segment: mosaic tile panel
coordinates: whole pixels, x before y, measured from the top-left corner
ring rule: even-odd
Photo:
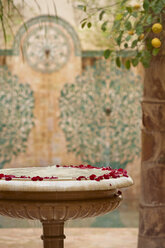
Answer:
[[[67,84],[63,87],[59,101],[60,111],[60,125],[65,135],[68,152],[75,153],[77,157],[80,157],[82,161],[94,164],[110,164],[116,167],[124,166],[135,158],[140,152],[140,135],[141,113],[140,101],[142,90],[141,79],[131,71],[127,71],[123,69],[118,69],[112,64],[103,60],[99,60],[93,67],[88,67],[81,75],[76,78],[75,83],[71,84]]]
[[[7,67],[2,67],[1,65],[0,70],[0,168],[2,168],[5,164],[10,162],[13,157],[17,156],[21,153],[26,151],[28,139],[29,134],[34,124],[33,120],[34,120],[33,112],[34,104],[34,99],[33,92],[30,87],[28,83],[20,83],[18,77],[11,74]]]

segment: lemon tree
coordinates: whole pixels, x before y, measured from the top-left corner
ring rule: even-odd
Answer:
[[[104,56],[106,59],[110,57],[114,58],[118,67],[121,67],[122,62],[128,70],[131,66],[137,66],[140,62],[146,67],[148,67],[150,63],[152,56],[155,56],[160,52],[163,41],[163,22],[162,17],[165,12],[165,0],[139,0],[133,1],[123,0],[117,1],[109,0],[109,5],[107,6],[98,5],[98,1],[96,0],[91,1],[85,0],[80,0],[78,7],[82,9],[85,18],[81,22],[81,27],[84,28],[92,29],[94,20],[96,21],[96,18],[92,18],[97,16],[97,20],[100,24],[100,31],[105,37],[105,32],[108,40],[109,38],[109,47],[106,48],[104,52]]]

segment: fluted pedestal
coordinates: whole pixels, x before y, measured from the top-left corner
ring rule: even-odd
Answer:
[[[42,241],[43,239],[44,248],[63,248],[64,246],[64,241],[65,237],[64,232],[64,222],[62,221],[42,221],[43,231],[43,235],[41,237]]]

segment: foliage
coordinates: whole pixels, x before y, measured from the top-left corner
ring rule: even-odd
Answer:
[[[119,69],[107,61],[99,60],[94,67],[90,67],[85,70],[82,75],[77,77],[75,84],[66,84],[62,90],[59,102],[60,108],[60,125],[66,137],[68,152],[73,152],[81,161],[97,165],[110,163],[112,165],[114,161],[118,164],[127,165],[128,161],[132,161],[140,152],[140,120],[141,114],[139,101],[141,97],[142,87],[141,88],[140,78],[136,76],[133,72]]]
[[[163,39],[163,32],[157,33],[153,32],[153,35],[151,35],[152,29],[153,24],[157,23],[162,24],[162,16],[165,12],[164,8],[165,6],[165,0],[143,0],[145,1],[139,0],[134,4],[127,0],[122,0],[118,1],[110,0],[108,6],[104,6],[100,7],[94,6],[94,3],[90,4],[90,1],[84,0],[80,0],[78,6],[87,16],[81,21],[81,27],[91,29],[93,24],[93,16],[97,15],[97,21],[101,23],[100,27],[100,31],[103,33],[109,31],[109,40],[110,46],[114,43],[114,48],[109,47],[104,51],[104,55],[107,60],[110,56],[114,58],[118,67],[123,63],[128,70],[131,65],[137,66],[140,61],[145,67],[149,66],[152,55],[155,56],[159,53],[160,47],[155,48],[152,44],[152,40],[151,36],[158,38],[162,41]],[[129,53],[131,54],[131,58],[127,58]],[[126,58],[123,60],[122,58]]]
[[[93,15],[92,18],[92,24],[91,28],[90,26],[90,22],[88,25],[90,28],[85,28],[82,29],[80,24],[81,20],[82,20],[86,17],[86,13],[82,11],[82,9],[81,8],[77,8],[77,3],[75,0],[71,0],[74,16],[74,20],[76,24],[78,34],[80,38],[83,51],[84,50],[103,50],[110,46],[109,41],[109,34],[108,30],[104,32],[103,31],[101,36],[100,34],[101,22],[98,22],[98,15]],[[102,5],[100,5],[100,0],[91,0],[90,2],[90,6],[91,5],[93,1],[93,5],[98,8]],[[107,5],[109,4],[109,0],[104,0],[104,4]],[[109,48],[113,48],[113,43],[112,45],[111,43],[112,47]]]
[[[15,34],[15,28],[16,30],[18,23],[19,25],[23,23],[24,23],[24,11],[26,11],[26,7],[28,9],[31,14],[31,12],[33,13],[34,12],[30,5],[29,4],[28,0],[0,0],[0,27],[3,34],[4,41],[5,45],[10,42],[13,38]],[[39,4],[39,0],[33,0],[34,4],[40,12],[41,9]],[[55,8],[55,6],[54,0],[52,0],[54,7]],[[55,10],[55,14],[56,12],[56,8]]]
[[[19,7],[17,3],[16,5],[14,2],[14,0],[0,0],[0,18],[1,30],[2,30],[5,43],[5,44],[12,38],[9,36],[13,35],[13,25],[15,24],[15,20],[14,20],[16,17],[18,21],[19,19],[19,22],[23,21],[23,15],[22,15]],[[22,0],[22,5],[24,2],[24,0]]]

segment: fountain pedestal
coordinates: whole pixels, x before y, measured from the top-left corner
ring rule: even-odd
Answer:
[[[34,220],[40,220],[42,224],[43,228],[43,234],[41,237],[43,241],[44,248],[64,248],[64,241],[65,237],[64,232],[64,225],[65,221],[80,218],[92,217],[104,214],[109,212],[113,210],[119,206],[122,196],[116,192],[118,190],[98,190],[96,191],[82,191],[50,192],[37,192],[5,191],[0,191],[0,214],[3,215],[16,218],[26,218]]]
[[[64,246],[64,239],[66,238],[64,234],[64,221],[42,221],[43,231],[43,235],[41,236],[41,240],[42,238],[44,244],[44,248],[53,248],[51,247],[59,248],[63,248]]]

